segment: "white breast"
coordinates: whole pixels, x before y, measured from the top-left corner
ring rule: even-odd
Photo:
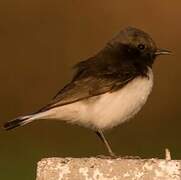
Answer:
[[[153,74],[150,68],[148,72],[148,77],[138,77],[133,80],[121,89],[117,91],[111,93],[107,93],[94,97],[87,102],[85,100],[81,101],[71,104],[55,108],[47,112],[46,117],[57,119],[64,120],[71,123],[81,124],[82,125],[90,128],[103,129],[108,129],[113,127],[119,124],[124,122],[134,116],[141,108],[145,103],[151,91],[153,84]]]

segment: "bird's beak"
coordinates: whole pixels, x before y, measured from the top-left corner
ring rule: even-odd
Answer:
[[[155,53],[156,56],[161,55],[171,55],[173,53],[169,50],[165,49],[157,49]]]

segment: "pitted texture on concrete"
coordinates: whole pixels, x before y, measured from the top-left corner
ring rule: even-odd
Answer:
[[[135,159],[119,159],[121,158],[113,159],[89,158],[46,158],[48,159],[43,159],[38,163],[37,174],[37,180],[125,180],[181,180],[181,160],[178,161],[174,160],[167,161],[169,160],[151,159],[147,160]]]

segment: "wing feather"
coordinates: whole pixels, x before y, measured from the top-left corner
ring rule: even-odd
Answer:
[[[101,73],[93,72],[95,68],[90,68],[89,59],[88,61],[84,61],[80,63],[76,66],[78,68],[77,72],[71,82],[58,92],[56,96],[53,98],[51,102],[37,112],[40,112],[44,111],[60,106],[73,103],[82,100],[95,96],[109,92],[112,92],[117,90],[121,88],[125,85],[130,81],[136,77],[136,71],[131,71],[125,68],[124,68],[119,72],[115,71],[111,73],[110,71],[103,71],[106,73]],[[86,66],[87,64],[88,62],[88,66]]]
[[[74,102],[82,100],[108,92],[113,92],[121,88],[126,84],[134,78],[132,77],[131,77],[122,82],[114,80],[107,79],[103,79],[91,78],[90,77],[83,80],[77,82],[71,83],[64,87],[58,94],[50,103],[40,110],[41,111],[45,111],[56,107],[61,106],[68,104],[70,104]]]

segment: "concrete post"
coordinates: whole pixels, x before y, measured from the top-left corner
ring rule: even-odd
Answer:
[[[92,157],[93,158],[49,158],[43,159],[38,163],[37,174],[37,180],[125,180],[181,180],[181,160],[172,160],[150,159],[146,160],[142,159],[123,159],[119,158],[115,159],[104,159]]]

